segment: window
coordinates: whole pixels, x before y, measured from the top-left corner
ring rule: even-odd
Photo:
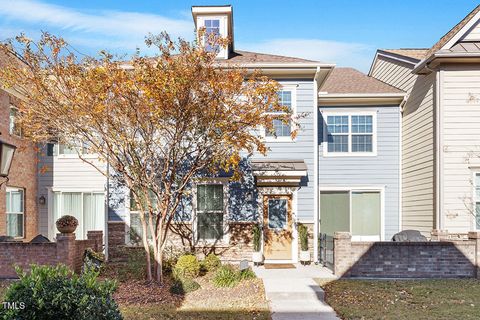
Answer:
[[[133,195],[130,191],[130,222],[129,233],[128,235],[130,240],[129,243],[137,245],[141,244],[143,237],[143,230],[141,220],[141,212],[139,207],[138,207]],[[148,220],[148,214],[144,213],[145,218],[147,225],[147,239],[151,241],[153,239],[150,230]],[[149,194],[149,199],[153,206],[156,206],[156,200],[152,191]],[[145,207],[147,202],[143,201]]]
[[[198,240],[205,241],[215,241],[222,240],[224,235],[224,216],[225,212],[224,193],[224,184],[197,184],[196,201],[197,237]]]
[[[6,192],[6,203],[7,225],[7,236],[19,238],[24,238],[24,189],[17,188],[7,187]]]
[[[268,225],[269,229],[275,229],[279,230],[286,229],[287,225],[287,199],[268,199]]]
[[[206,40],[209,39],[210,35],[213,34],[215,39],[217,39],[220,35],[220,20],[218,19],[207,19],[209,20],[205,20],[205,32]],[[212,47],[210,43],[206,43],[206,50],[211,52],[218,51],[220,46],[216,45]]]
[[[326,123],[325,127],[326,139],[326,145],[325,154],[333,153],[336,154],[354,154],[358,155],[363,154],[375,155],[375,150],[374,115],[369,115],[359,114],[357,115],[326,115]]]
[[[105,224],[105,197],[103,192],[53,192],[53,226],[57,219],[64,215],[71,215],[77,218],[79,224],[76,230],[76,239],[86,239],[87,235],[87,231],[94,230],[104,230]]]
[[[344,191],[322,191],[320,194],[320,232],[333,237],[335,231],[346,231],[351,233],[354,240],[381,240],[381,192],[377,191],[350,190]]]
[[[18,123],[17,118],[18,110],[16,107],[12,106],[10,106],[9,115],[9,131],[10,135],[22,136],[21,135],[21,129]]]
[[[474,184],[474,213],[476,220],[476,229],[480,231],[480,172],[476,172],[474,176],[475,181]]]
[[[292,131],[291,126],[291,121],[286,122],[279,119],[273,119],[273,130],[265,132],[265,136],[271,138],[288,138],[289,140]],[[293,113],[293,103],[292,105],[293,97],[293,91],[289,90],[282,90],[278,92],[280,106],[281,105],[291,111]],[[276,115],[284,115],[288,113],[286,112],[280,111],[276,111],[269,114]]]
[[[88,148],[86,143],[80,144],[76,147],[60,143],[55,146],[51,147],[49,146],[50,144],[47,145],[47,155],[51,155],[72,156],[78,156],[79,151],[81,155],[85,155],[89,154],[88,152]],[[49,148],[53,148],[50,152]]]

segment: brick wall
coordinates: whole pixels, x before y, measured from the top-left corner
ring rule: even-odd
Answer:
[[[0,278],[15,278],[16,274],[14,268],[16,265],[28,271],[31,264],[49,265],[64,264],[76,272],[80,272],[83,261],[83,256],[84,252],[87,248],[91,248],[97,252],[101,252],[103,235],[102,231],[88,231],[87,240],[75,240],[75,234],[57,234],[57,242],[45,243],[7,242],[0,242]]]
[[[35,146],[27,141],[16,136],[9,134],[9,115],[10,105],[18,105],[18,99],[10,95],[3,90],[0,90],[0,140],[14,145],[18,148],[15,153],[10,172],[8,184],[3,184],[0,189],[0,235],[6,235],[6,186],[17,187],[25,189],[25,214],[24,218],[25,240],[29,240],[38,234],[38,218],[36,198],[37,190],[37,152]],[[4,181],[1,177],[0,184]]]
[[[467,240],[436,241],[416,242],[352,242],[350,232],[336,232],[334,238],[334,273],[339,276],[346,277],[393,278],[470,278],[479,275],[477,271],[480,260],[480,232],[470,232]]]

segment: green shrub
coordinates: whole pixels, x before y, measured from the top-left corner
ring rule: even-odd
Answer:
[[[251,268],[247,268],[249,269],[246,269],[239,271],[239,278],[240,280],[244,280],[255,279],[256,277],[256,275]]]
[[[188,278],[192,279],[198,276],[200,271],[200,264],[196,256],[189,254],[180,257],[175,265],[173,274],[175,278],[182,279]]]
[[[173,272],[173,270],[179,258],[185,252],[179,250],[172,246],[168,246],[170,247],[166,247],[163,253],[163,269],[164,273],[169,273]]]
[[[147,269],[146,264],[146,253],[144,248],[125,248],[123,253],[126,257],[126,262],[124,263],[118,264],[117,269],[116,267],[117,279],[121,282],[133,279],[138,280],[146,279],[146,273]],[[153,248],[151,251],[151,260],[153,263]]]
[[[258,224],[254,224],[253,229],[253,248],[255,252],[257,252],[261,250],[261,229],[259,225]]]
[[[308,251],[308,230],[307,226],[301,224],[298,226],[298,230],[300,241],[301,250],[304,251]]]
[[[213,284],[217,287],[235,287],[238,283],[240,281],[239,274],[238,270],[233,266],[231,265],[223,265],[217,269],[213,278]]]
[[[208,272],[214,271],[215,270],[219,267],[221,266],[221,262],[219,258],[215,254],[211,253],[209,253],[201,263],[202,269],[203,269]]]
[[[61,265],[54,267],[33,265],[29,274],[17,268],[17,274],[21,278],[9,287],[4,297],[4,301],[22,303],[26,308],[10,309],[2,309],[0,304],[0,319],[69,319],[78,320],[101,319],[106,320],[123,318],[112,296],[116,286],[115,282],[107,280],[101,282],[97,281],[98,273],[90,269],[79,275],[74,274],[65,266]]]
[[[174,282],[170,289],[170,292],[174,294],[178,294],[182,295],[186,293],[194,291],[200,288],[200,285],[194,280],[190,278],[177,278]]]

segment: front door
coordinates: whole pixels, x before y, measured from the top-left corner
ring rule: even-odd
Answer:
[[[291,196],[287,195],[265,195],[263,199],[264,204],[264,208],[263,212],[264,216],[264,256],[266,260],[292,260],[292,211]]]

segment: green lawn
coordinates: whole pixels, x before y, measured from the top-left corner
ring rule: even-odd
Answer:
[[[472,279],[458,280],[454,279],[434,280],[404,280],[400,281],[388,280],[340,280],[328,282],[320,280],[316,281],[324,288],[326,302],[331,305],[342,319],[406,319],[410,320],[417,319],[480,319],[480,281]]]

